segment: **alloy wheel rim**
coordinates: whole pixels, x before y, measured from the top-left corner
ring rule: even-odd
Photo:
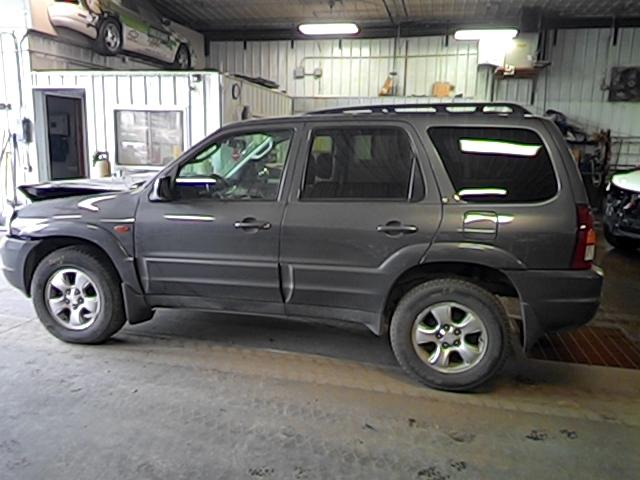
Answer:
[[[113,24],[109,24],[106,28],[105,37],[105,43],[110,50],[114,51],[119,47],[120,43],[120,35],[117,27]]]
[[[188,56],[185,50],[184,49],[180,49],[178,53],[178,57],[177,62],[180,67],[184,68],[188,67]]]
[[[100,311],[101,300],[99,292],[94,281],[87,273],[75,268],[64,268],[53,273],[47,282],[45,289],[45,299],[49,312],[54,319],[65,328],[78,331],[87,329],[94,323]]]
[[[425,309],[417,316],[412,329],[412,342],[415,350],[420,359],[431,368],[441,373],[460,373],[475,367],[482,359],[486,353],[487,347],[487,335],[486,328],[482,319],[468,307],[455,302],[441,302]]]

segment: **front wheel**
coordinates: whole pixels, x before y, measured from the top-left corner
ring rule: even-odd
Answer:
[[[412,289],[400,301],[391,319],[390,336],[392,348],[399,363],[407,372],[429,387],[445,390],[458,391],[472,390],[492,378],[500,369],[505,361],[510,337],[508,333],[508,318],[503,306],[494,295],[470,282],[454,279],[441,279],[424,283]]]
[[[54,251],[43,259],[35,270],[31,287],[31,294],[36,312],[41,322],[49,332],[61,340],[72,343],[94,344],[104,342],[119,330],[125,324],[125,317],[120,282],[112,266],[107,262],[93,248],[82,246],[73,246]]]
[[[174,68],[181,70],[189,70],[191,67],[191,55],[189,49],[190,48],[184,43],[179,46],[174,61]]]
[[[123,42],[122,28],[120,22],[114,17],[107,16],[101,19],[98,25],[96,43],[96,49],[100,54],[111,56],[118,54],[122,50]]]

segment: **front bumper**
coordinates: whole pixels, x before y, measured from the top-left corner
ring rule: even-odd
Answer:
[[[603,281],[603,274],[600,268],[595,266],[589,270],[536,270],[512,271],[508,273],[520,296],[522,311],[525,349],[530,349],[545,333],[580,326],[590,321],[595,314],[600,304],[600,298]]]
[[[22,291],[25,295],[29,296],[26,274],[26,264],[29,255],[36,246],[40,244],[40,240],[27,240],[8,236],[0,237],[0,257],[2,265],[2,270],[6,278],[11,285]]]

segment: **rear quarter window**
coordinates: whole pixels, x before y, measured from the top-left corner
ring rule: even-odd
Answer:
[[[555,196],[558,189],[558,183],[549,154],[542,140],[536,132],[527,129],[467,127],[433,127],[428,130],[428,134],[443,162],[457,195],[466,201],[492,203],[528,203],[544,201]]]

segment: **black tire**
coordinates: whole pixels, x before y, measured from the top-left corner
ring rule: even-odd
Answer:
[[[120,281],[117,274],[111,264],[103,259],[96,249],[86,246],[71,246],[54,251],[43,259],[35,269],[31,286],[31,294],[36,312],[41,322],[55,337],[66,342],[88,344],[98,344],[104,342],[121,329],[126,320],[123,303]],[[84,273],[91,279],[100,300],[100,306],[92,323],[84,329],[76,330],[66,327],[52,315],[47,304],[47,285],[50,279],[62,269],[75,269]]]
[[[182,43],[177,50],[173,65],[178,70],[187,70],[191,69],[191,54],[188,45],[184,43]]]
[[[629,238],[614,235],[606,225],[604,228],[604,234],[607,242],[615,248],[621,250],[630,251],[634,251],[640,248],[640,241]]]
[[[452,391],[465,391],[472,390],[483,384],[496,375],[502,367],[510,350],[510,338],[507,314],[502,304],[493,294],[472,283],[462,280],[448,278],[429,281],[410,290],[400,301],[392,317],[390,328],[390,339],[392,348],[398,361],[405,371],[424,384],[433,388]],[[418,316],[432,307],[449,302],[465,307],[479,318],[484,327],[486,339],[483,343],[484,352],[473,366],[465,367],[459,353],[454,354],[460,359],[459,367],[468,369],[462,371],[444,373],[427,364],[418,354],[419,345],[414,346],[414,324]],[[464,343],[469,337],[460,337]],[[424,351],[423,355],[429,356],[429,352]],[[450,327],[454,328],[456,324],[452,323]]]
[[[104,55],[111,56],[116,55],[122,51],[123,41],[122,27],[118,19],[114,17],[108,16],[101,19],[97,28],[97,36],[95,42],[95,47],[98,52]]]

